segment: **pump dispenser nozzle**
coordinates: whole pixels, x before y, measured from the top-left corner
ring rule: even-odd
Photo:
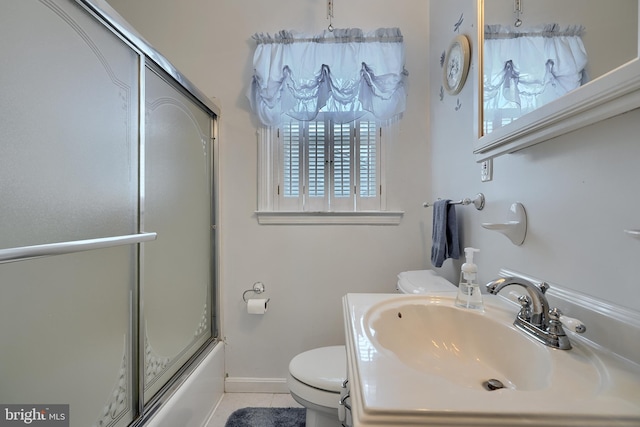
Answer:
[[[464,249],[466,261],[468,263],[473,263],[473,255],[475,252],[479,252],[480,250],[475,248],[469,247],[468,247]]]
[[[475,248],[470,247],[464,248],[466,262],[462,266],[463,278],[469,281],[476,281],[477,267],[473,262],[474,253],[480,250]]]
[[[464,249],[466,262],[462,266],[458,292],[455,304],[460,307],[483,310],[483,303],[480,288],[477,282],[477,267],[473,261],[474,253],[479,252],[479,249],[468,247]]]

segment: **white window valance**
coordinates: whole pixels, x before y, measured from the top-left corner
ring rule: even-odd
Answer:
[[[282,31],[274,36],[259,34],[252,36],[257,43],[253,61],[254,75],[247,95],[254,111],[264,125],[275,126],[279,124],[283,115],[299,120],[313,120],[320,111],[331,114],[334,121],[342,123],[353,121],[370,112],[376,120],[384,121],[399,115],[404,111],[406,102],[405,78],[408,74],[404,67],[404,51],[403,38],[398,28],[384,28],[365,34],[361,29],[339,29],[314,36],[307,36],[286,31]]]
[[[500,122],[504,124],[557,98],[579,87],[586,82],[585,68],[587,64],[587,55],[582,39],[583,27],[578,25],[561,28],[558,24],[548,24],[535,28],[522,30],[502,25],[485,25],[484,66],[484,104],[485,126],[500,127]]]

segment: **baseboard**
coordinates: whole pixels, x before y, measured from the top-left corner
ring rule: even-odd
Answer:
[[[240,377],[227,377],[225,380],[225,393],[289,393],[286,378],[262,378]]]

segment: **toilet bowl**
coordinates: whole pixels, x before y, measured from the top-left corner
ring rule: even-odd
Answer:
[[[341,426],[338,416],[338,408],[342,383],[346,378],[346,350],[344,345],[318,348],[301,353],[294,357],[289,364],[289,375],[287,381],[291,396],[300,404],[306,408],[306,427],[332,427]]]
[[[306,427],[338,427],[343,426],[338,417],[338,409],[342,384],[346,378],[346,350],[344,345],[318,348],[306,351],[294,357],[289,364],[289,372],[287,383],[292,397],[300,404],[306,408]],[[438,292],[457,292],[457,287],[431,270],[401,272],[398,276],[397,290],[402,293],[411,294],[422,294]]]

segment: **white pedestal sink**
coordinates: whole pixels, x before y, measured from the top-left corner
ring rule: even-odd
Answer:
[[[496,296],[484,296],[485,312],[454,307],[454,295],[414,296],[391,294],[348,294],[344,299],[348,367],[353,426],[401,426],[405,425],[454,426],[640,426],[640,367],[574,339],[572,350],[553,349],[537,342],[512,325],[518,308]],[[505,387],[490,391],[485,386],[487,380],[498,379]]]

